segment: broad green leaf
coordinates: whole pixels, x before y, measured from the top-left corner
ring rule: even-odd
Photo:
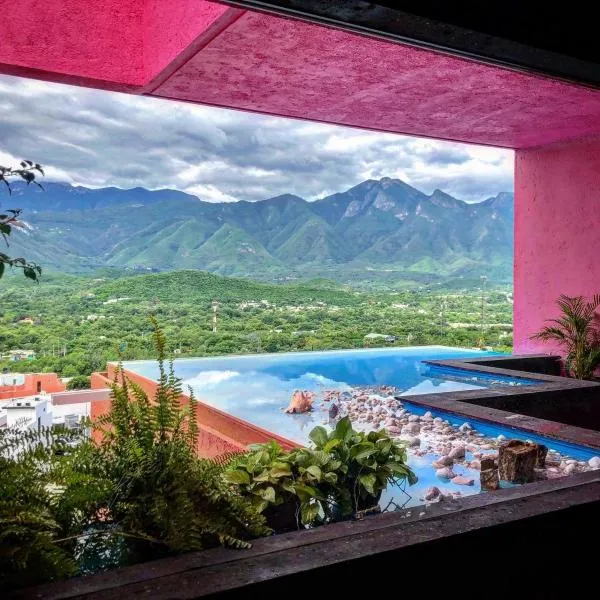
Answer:
[[[320,508],[318,503],[308,503],[302,502],[300,510],[300,515],[302,523],[306,525],[310,524],[319,516]]]
[[[281,462],[275,462],[270,470],[270,475],[275,478],[282,477],[291,476],[292,472],[289,464]]]
[[[327,431],[324,427],[320,426],[316,426],[309,434],[309,438],[313,441],[317,448],[321,448],[326,444],[328,440],[328,436]]]
[[[343,442],[340,439],[334,438],[327,442],[323,448],[323,451],[329,453],[331,452]]]
[[[322,473],[322,472],[319,466],[315,465],[310,465],[306,470],[307,474],[308,473],[314,478],[318,481],[321,479]]]
[[[260,497],[267,501],[271,503],[275,503],[276,502],[276,498],[275,489],[271,486],[257,492]]]
[[[321,496],[318,491],[314,487],[306,485],[300,484],[295,484],[294,488],[297,495],[302,502],[308,501],[314,498],[320,498]]]
[[[244,471],[238,469],[230,471],[224,473],[224,476],[227,482],[240,485],[246,484],[250,484],[250,478],[249,474],[245,471]]]
[[[364,474],[359,476],[359,481],[362,486],[366,489],[368,493],[374,495],[375,493],[374,486],[376,482],[376,478],[374,474],[370,473],[368,474]]]
[[[335,438],[343,441],[347,441],[353,432],[351,422],[348,416],[346,416],[339,420],[336,426],[335,431]]]

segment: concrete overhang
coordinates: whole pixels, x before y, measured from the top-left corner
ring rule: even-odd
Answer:
[[[600,90],[449,54],[272,14],[245,10],[206,0],[150,0],[128,3],[117,0],[90,3],[85,0],[24,0],[15,13],[5,13],[0,51],[0,72],[59,82],[382,131],[520,149],[600,134]]]

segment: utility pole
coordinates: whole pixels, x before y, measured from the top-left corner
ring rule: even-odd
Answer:
[[[483,275],[480,278],[482,282],[482,286],[481,309],[481,328],[482,336],[484,331],[485,321],[485,301],[486,285],[488,277]]]
[[[212,332],[215,333],[217,332],[217,316],[219,304],[216,300],[213,300],[212,304],[213,312],[213,323]]]
[[[440,335],[443,336],[445,324],[445,316],[446,302],[446,298],[444,297],[441,302],[441,311],[440,315],[441,319],[440,324]]]

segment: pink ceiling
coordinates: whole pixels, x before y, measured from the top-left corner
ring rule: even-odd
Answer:
[[[200,103],[387,131],[517,148],[530,147],[600,133],[600,95],[598,91],[384,41],[265,14],[246,12],[203,0],[149,0],[127,3],[110,0],[90,6],[87,0],[21,0],[31,9],[39,8],[36,21],[5,20],[5,34],[0,49],[0,71]]]

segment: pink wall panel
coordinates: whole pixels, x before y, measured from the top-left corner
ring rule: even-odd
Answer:
[[[174,2],[165,2],[165,0],[146,0],[144,15],[144,35],[145,45],[144,54],[146,79],[149,80],[155,76],[173,60],[200,34],[209,28],[220,17],[230,10],[227,6],[203,0],[178,0]]]
[[[600,131],[600,92],[412,47],[391,43],[316,25],[247,11],[153,93],[159,96],[381,130],[518,148],[539,145]]]
[[[541,328],[545,319],[556,316],[555,300],[561,293],[589,296],[600,291],[600,137],[542,148],[518,151],[515,160],[515,203],[514,348],[516,353],[537,351],[550,352],[552,347],[530,340],[530,336]]]
[[[19,66],[121,83],[143,84],[143,32],[141,27],[144,5],[141,1],[125,2],[121,0],[105,0],[94,2],[87,0],[20,0],[5,7],[2,14],[0,49],[0,63],[7,63]]]

